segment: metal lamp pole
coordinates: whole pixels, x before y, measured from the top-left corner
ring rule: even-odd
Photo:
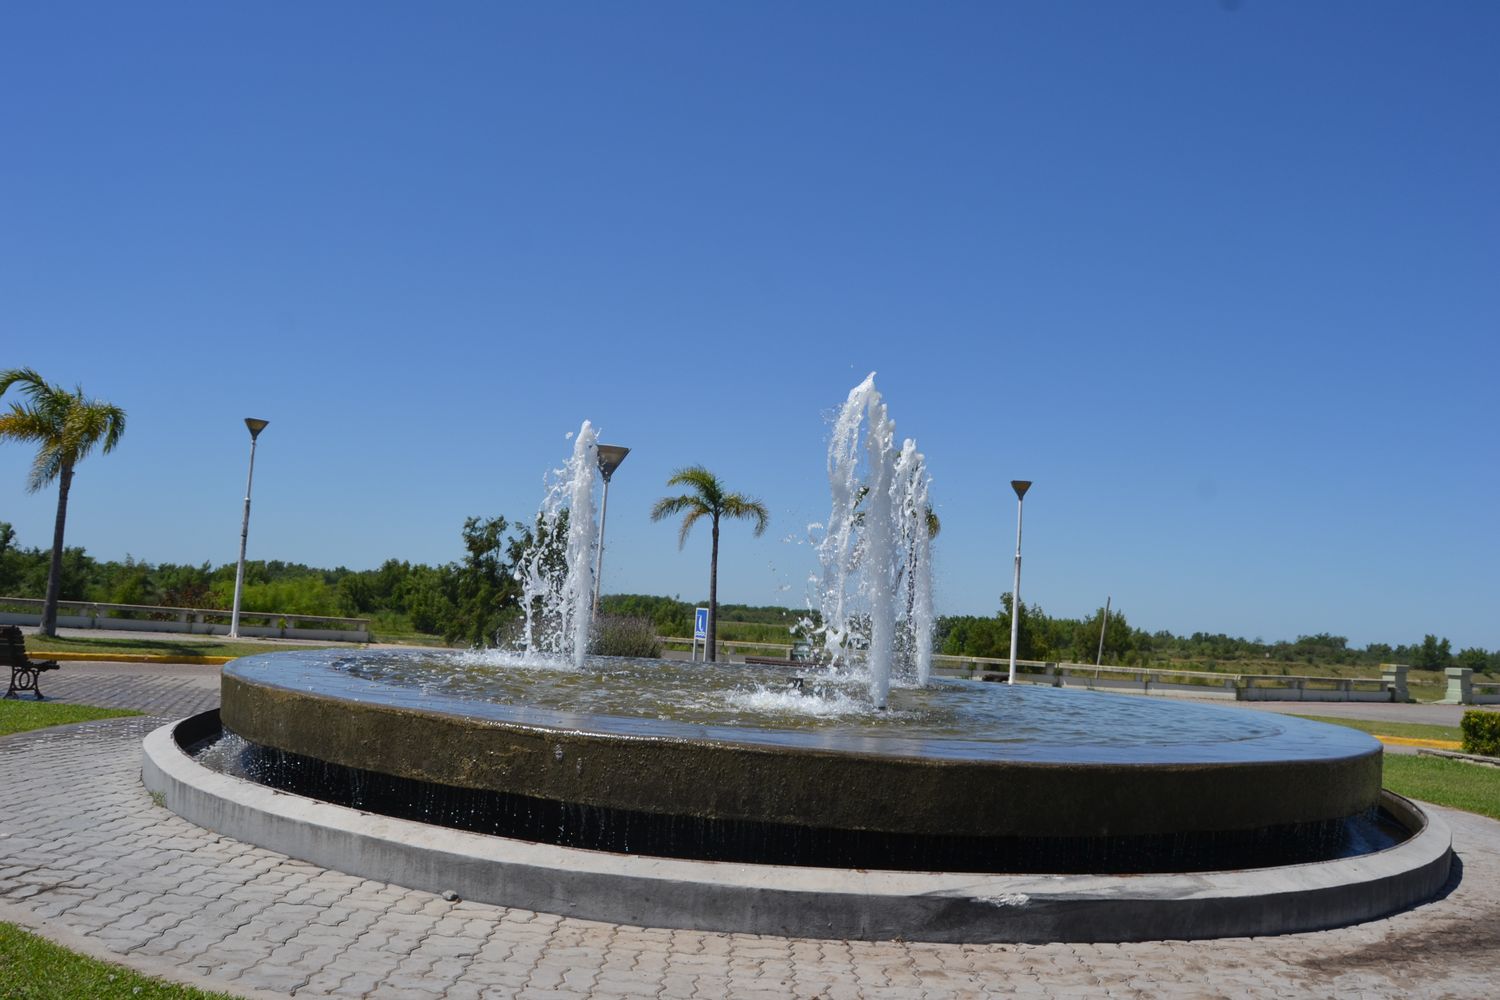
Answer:
[[[230,638],[239,638],[238,632],[245,565],[246,550],[251,503],[251,494],[256,443],[259,433],[268,425],[269,421],[255,418],[245,418],[244,422],[251,436],[251,446],[239,554],[234,593],[230,629],[228,634]]]
[[[597,615],[599,603],[608,495],[610,481],[613,473],[623,461],[630,449],[626,447],[610,445],[597,445],[598,464],[604,483],[598,545],[594,575],[594,585],[592,607],[592,613]]]
[[[1012,481],[1011,484],[1018,498],[1017,533],[1011,613],[1011,629],[1008,684],[1016,684],[1016,677],[1018,629],[1021,605],[1020,597],[1022,520],[1022,509],[1025,494],[1032,484],[1031,481]]]

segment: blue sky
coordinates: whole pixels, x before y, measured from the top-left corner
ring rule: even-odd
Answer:
[[[604,590],[706,596],[707,535],[677,551],[675,528],[646,518],[674,467],[701,462],[772,509],[767,537],[725,528],[721,599],[800,604],[812,558],[805,526],[827,515],[826,421],[851,387],[873,370],[899,428],[927,453],[943,530],[936,555],[940,612],[991,613],[1010,584],[1016,478],[1029,478],[1023,595],[1055,614],[1088,614],[1110,595],[1136,626],[1284,638],[1326,629],[1360,644],[1447,635],[1459,646],[1500,647],[1496,375],[1500,352],[1500,8],[1490,3],[1164,2],[1150,3],[9,4],[0,14],[0,367],[26,366],[126,407],[131,423],[119,451],[80,468],[67,539],[102,557],[221,563],[235,558],[250,415],[271,419],[259,451],[249,554],[324,565],[457,559],[465,515],[529,518],[583,418],[633,451],[612,486]],[[48,544],[55,496],[24,493],[27,450],[0,446],[0,513],[29,545]]]

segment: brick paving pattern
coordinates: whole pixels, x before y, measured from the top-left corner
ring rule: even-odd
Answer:
[[[140,784],[140,740],[153,726],[218,702],[213,668],[72,671],[55,693],[83,701],[157,708],[157,717],[108,720],[0,739],[0,918],[34,926],[66,944],[156,974],[248,996],[320,996],[398,998],[796,998],[1165,997],[1410,997],[1495,998],[1500,989],[1500,823],[1449,810],[1439,810],[1453,828],[1462,869],[1441,899],[1390,918],[1341,930],[1255,939],[1098,945],[967,945],[809,940],[618,926],[461,901],[329,871],[204,831],[156,805]]]

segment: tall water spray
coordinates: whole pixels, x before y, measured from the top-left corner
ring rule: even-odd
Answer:
[[[822,570],[814,588],[825,652],[837,669],[862,665],[868,674],[871,698],[881,708],[886,705],[894,666],[900,661],[919,685],[930,675],[932,627],[929,484],[923,457],[910,438],[895,447],[895,426],[871,375],[851,390],[834,423],[828,454],[831,512],[818,552]]]
[[[598,476],[597,433],[586,419],[575,438],[573,453],[566,464],[548,475],[546,495],[539,511],[533,544],[523,557],[517,577],[521,584],[525,620],[522,638],[527,654],[565,658],[581,668],[587,649],[592,617],[593,565],[598,536],[594,496]]]

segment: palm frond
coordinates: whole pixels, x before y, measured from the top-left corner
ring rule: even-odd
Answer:
[[[694,465],[679,470],[666,482],[670,486],[680,485],[692,487],[703,501],[711,508],[720,506],[724,493],[724,488],[719,479],[702,465]]]
[[[89,454],[96,445],[102,443],[102,451],[106,453],[113,450],[124,430],[125,414],[120,408],[107,403],[77,398],[75,405],[70,408],[65,419],[65,447],[70,453],[74,462],[80,461]]]
[[[0,416],[0,437],[35,443],[39,446],[28,476],[28,490],[39,491],[102,444],[104,453],[113,450],[125,430],[125,411],[118,406],[85,397],[81,388],[70,391],[46,382],[31,368],[0,371],[0,395],[17,385],[29,400],[27,404],[13,403],[9,412]]]
[[[753,518],[755,522],[754,535],[759,536],[763,534],[769,522],[769,514],[764,504],[757,500],[735,493],[724,497],[721,509],[722,515],[733,518]]]
[[[768,522],[768,514],[763,504],[740,494],[728,494],[719,478],[700,464],[679,469],[668,481],[669,486],[689,486],[693,492],[658,500],[651,510],[652,519],[658,521],[682,513],[686,513],[679,536],[679,547],[684,546],[692,525],[702,517],[711,517],[717,526],[719,517],[754,518],[756,522],[755,534],[762,534]]]
[[[35,456],[28,474],[27,487],[28,492],[39,492],[60,476],[64,466],[64,456],[57,450],[41,448]]]
[[[51,431],[51,422],[33,407],[24,406],[18,403],[13,403],[9,412],[0,416],[0,437],[18,441],[41,441],[46,439]]]
[[[20,385],[23,391],[34,401],[51,393],[61,391],[58,387],[48,385],[34,369],[28,368],[0,371],[0,397],[14,385]]]
[[[682,495],[674,497],[665,497],[660,499],[654,504],[650,514],[652,521],[661,521],[701,503],[698,497],[687,495]]]
[[[683,549],[691,529],[696,521],[706,516],[711,516],[711,511],[701,507],[695,507],[689,511],[683,520],[679,534],[679,549]]]

